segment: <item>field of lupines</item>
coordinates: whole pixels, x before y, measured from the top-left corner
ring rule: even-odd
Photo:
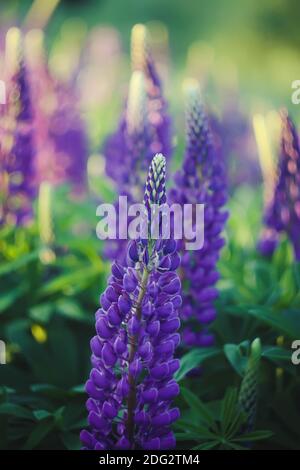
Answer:
[[[131,32],[131,72],[120,56],[119,43],[112,29],[94,29],[79,52],[76,67],[66,52],[67,71],[59,54],[49,59],[43,30],[12,27],[0,32],[4,39],[0,48],[3,91],[0,110],[0,449],[60,449],[129,450],[189,449],[202,450],[300,449],[299,417],[300,367],[299,363],[300,331],[300,145],[294,118],[285,108],[247,115],[240,110],[237,91],[215,110],[205,86],[194,77],[185,76],[181,99],[167,100],[164,84],[164,62],[159,55],[160,48],[145,26],[137,23]],[[187,204],[204,204],[204,244],[200,250],[187,250],[185,238],[162,237],[164,221],[160,220],[158,239],[151,238],[150,219],[154,208],[168,202],[182,208]],[[96,207],[103,202],[119,207],[119,196],[127,196],[128,203],[142,203],[147,215],[146,231],[150,236],[129,240],[100,240],[96,234]],[[123,88],[119,111],[114,91]],[[104,73],[97,61],[101,55],[107,66]],[[118,215],[118,232],[122,232],[124,219]]]

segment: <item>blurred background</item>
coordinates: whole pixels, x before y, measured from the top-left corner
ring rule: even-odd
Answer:
[[[201,67],[225,85],[229,74],[233,72],[247,92],[255,91],[256,95],[268,98],[277,97],[278,102],[284,99],[288,101],[291,80],[299,75],[299,49],[300,41],[298,33],[299,3],[295,0],[264,0],[257,2],[246,0],[242,4],[237,0],[188,1],[170,0],[127,0],[126,7],[116,0],[87,0],[86,2],[61,0],[46,0],[39,2],[12,0],[8,2],[2,0],[1,5],[1,24],[3,29],[10,23],[25,23],[31,26],[45,26],[47,33],[47,45],[53,55],[57,50],[59,42],[64,41],[66,47],[80,47],[85,41],[91,29],[100,26],[110,28],[122,44],[122,53],[128,53],[131,26],[137,22],[150,23],[155,32],[157,42],[167,42],[173,67],[172,73],[185,70],[191,71],[197,51],[202,51]]]
[[[131,71],[130,58],[130,34],[134,23],[144,23],[149,29],[153,54],[173,120],[173,170],[181,166],[184,149],[184,101],[181,84],[186,77],[193,77],[199,82],[210,113],[220,123],[231,197],[228,203],[230,218],[226,231],[227,244],[223,249],[219,267],[221,277],[218,321],[213,326],[220,348],[226,343],[245,344],[259,334],[265,344],[284,346],[286,339],[300,331],[299,321],[272,320],[272,314],[287,310],[292,314],[299,308],[300,271],[294,267],[291,245],[284,239],[271,262],[259,256],[256,250],[269,184],[273,184],[271,167],[277,164],[280,131],[277,110],[286,107],[298,125],[300,108],[291,103],[292,82],[300,77],[300,40],[299,31],[300,3],[296,0],[226,0],[129,0],[125,2],[114,0],[0,0],[0,81],[4,76],[5,41],[8,29],[17,26],[24,32],[24,48],[31,84],[36,93],[32,102],[37,116],[36,129],[38,154],[36,192],[30,193],[33,208],[28,221],[23,213],[9,211],[4,224],[0,224],[0,338],[6,342],[6,365],[0,367],[0,448],[79,448],[78,432],[86,423],[84,383],[90,371],[89,339],[94,335],[94,313],[98,306],[100,293],[105,289],[109,266],[103,255],[103,244],[96,237],[96,208],[100,201],[113,202],[117,193],[115,185],[105,173],[103,146],[106,137],[117,128],[127,93]],[[262,385],[264,397],[259,425],[275,432],[275,438],[267,443],[270,448],[297,448],[299,441],[298,411],[285,395],[285,380],[289,377],[289,394],[296,396],[297,373],[291,368],[289,350],[269,354]],[[200,382],[199,393],[205,401],[222,400],[227,386],[239,383],[240,349],[235,360],[221,357]],[[278,393],[272,402],[269,398],[275,388]]]

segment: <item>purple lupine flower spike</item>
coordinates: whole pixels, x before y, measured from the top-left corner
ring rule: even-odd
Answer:
[[[7,32],[6,45],[6,67],[7,101],[2,110],[1,118],[0,161],[0,180],[1,184],[0,201],[0,224],[5,222],[21,224],[27,223],[32,217],[32,201],[36,194],[37,187],[33,184],[34,176],[34,165],[35,149],[33,139],[33,113],[30,90],[27,77],[27,72],[22,55],[21,34],[17,28],[12,28]]]
[[[106,140],[103,151],[106,163],[106,173],[115,181],[119,195],[127,195],[129,202],[139,202],[142,198],[141,189],[153,154],[161,152],[167,157],[171,155],[172,146],[171,142],[170,119],[167,112],[167,106],[162,94],[162,90],[149,49],[146,28],[142,25],[136,25],[132,32],[132,57],[133,71],[130,83],[128,97],[117,131]],[[108,242],[104,255],[109,259],[123,262],[126,256],[126,243],[121,240]]]
[[[144,76],[141,71],[137,71],[132,74],[130,82],[128,98],[126,108],[120,124],[119,131],[111,136],[106,142],[104,152],[106,156],[106,171],[109,176],[113,178],[118,185],[118,191],[119,195],[126,196],[131,203],[142,201],[142,188],[152,156],[150,152],[150,138],[147,117],[145,82]],[[126,256],[127,244],[126,240],[119,239],[108,241],[104,253],[105,257],[111,260],[117,260],[122,263],[126,260]],[[118,208],[118,201],[116,205]]]
[[[142,193],[141,189],[143,186],[142,182],[144,179],[152,157],[149,149],[150,141],[150,137],[147,122],[147,110],[145,86],[145,80],[142,72],[137,71],[132,74],[130,82],[128,98],[125,111],[120,124],[119,130],[108,139],[105,145],[104,152],[106,156],[106,172],[118,185],[118,190],[121,194],[125,194],[132,200],[140,201],[142,197]]]
[[[259,114],[255,114],[253,117],[253,128],[257,145],[260,165],[264,184],[263,191],[264,213],[267,211],[273,199],[276,180],[276,167],[269,138],[265,119],[263,115]],[[279,242],[279,236],[277,232],[274,228],[263,226],[259,238],[257,246],[259,252],[264,256],[271,256],[275,250]]]
[[[136,25],[132,31],[132,74],[126,106],[121,118],[117,131],[108,138],[104,146],[104,154],[106,158],[106,173],[118,184],[118,191],[122,185],[130,186],[128,180],[130,173],[129,168],[134,169],[138,163],[142,170],[146,172],[150,164],[153,154],[161,152],[167,157],[171,155],[172,147],[171,143],[170,118],[167,112],[167,106],[162,94],[161,84],[157,75],[153,61],[150,54],[146,28],[142,25]],[[132,128],[130,119],[139,125]],[[141,188],[140,181],[136,181],[134,186]],[[134,172],[130,178],[134,178]]]
[[[148,115],[149,125],[151,129],[151,149],[152,153],[157,153],[161,152],[168,160],[172,153],[172,139],[171,120],[168,111],[168,107],[163,95],[161,82],[156,69],[151,53],[149,42],[149,34],[146,27],[141,24],[137,24],[132,28],[131,45],[132,70],[140,70],[144,73],[146,81],[146,88],[148,100]]]
[[[177,331],[180,325],[178,310],[181,304],[180,281],[175,271],[179,263],[175,240],[158,240],[133,240],[128,245],[128,262],[122,265],[117,262],[113,264],[107,288],[100,298],[101,307],[96,313],[96,335],[91,341],[93,367],[86,385],[86,390],[89,396],[87,402],[89,429],[81,431],[81,440],[85,449],[167,449],[175,447],[175,438],[170,426],[179,416],[179,409],[172,406],[172,401],[179,392],[179,386],[173,378],[174,373],[179,367],[179,361],[174,358],[174,351],[181,339]],[[161,155],[156,155],[151,164],[146,186],[144,203],[147,215],[154,204],[161,204],[165,202],[165,158]]]
[[[275,184],[274,196],[265,214],[265,222],[266,226],[270,231],[279,233],[286,233],[293,246],[295,259],[300,262],[300,194],[299,190],[300,182],[300,153],[299,138],[293,122],[289,117],[287,111],[281,111],[282,124],[281,151],[278,167],[277,183]]]
[[[279,241],[279,236],[276,230],[267,227],[263,227],[258,243],[257,248],[260,253],[264,256],[269,257],[271,257],[275,251],[278,245]]]
[[[183,290],[183,306],[180,314],[185,322],[183,333],[183,340],[187,346],[210,346],[214,340],[213,335],[208,332],[207,327],[216,317],[214,302],[218,295],[215,285],[220,276],[216,267],[219,256],[219,252],[225,242],[221,234],[228,214],[223,208],[227,197],[226,180],[223,162],[215,147],[201,99],[198,84],[193,81],[188,81],[186,86],[187,100],[186,121],[187,135],[186,148],[183,165],[183,169],[178,172],[175,177],[176,188],[171,191],[171,201],[182,204],[204,204],[204,246],[196,251],[186,251],[184,241],[179,244],[182,256],[181,269],[182,278],[186,287]]]
[[[52,76],[49,71],[45,50],[43,32],[39,30],[33,30],[27,33],[25,40],[26,57],[29,71],[29,79],[35,106],[35,140],[37,151],[35,162],[35,178],[38,185],[46,181],[53,186],[68,183],[72,186],[73,194],[82,194],[86,188],[87,173],[88,143],[85,129],[76,105],[76,98],[73,87],[58,83]]]

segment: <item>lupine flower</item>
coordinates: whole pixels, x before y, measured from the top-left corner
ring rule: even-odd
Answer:
[[[276,230],[275,230],[271,228],[263,227],[262,231],[261,232],[257,247],[259,252],[264,256],[269,257],[271,257],[276,249],[278,245],[279,241],[279,236]]]
[[[106,140],[103,151],[106,162],[106,172],[116,183],[119,195],[127,195],[129,202],[139,202],[142,197],[141,190],[146,173],[154,153],[160,152],[169,157],[172,149],[171,140],[170,119],[168,115],[166,103],[162,95],[162,88],[150,53],[146,28],[142,25],[136,25],[132,32],[132,67],[133,71],[130,83],[128,96],[125,108],[120,120],[117,131]],[[126,242],[119,240],[111,241],[106,245],[105,256],[109,259],[116,259],[123,263],[126,256]]]
[[[87,401],[88,419],[90,430],[81,431],[81,440],[85,449],[166,449],[175,447],[175,438],[169,426],[179,417],[179,409],[172,407],[172,401],[179,392],[179,388],[173,376],[179,365],[179,361],[174,358],[174,351],[181,339],[177,331],[180,325],[178,310],[181,304],[180,281],[175,271],[179,264],[175,240],[132,240],[128,246],[128,262],[123,266],[117,262],[113,264],[107,288],[100,298],[101,307],[96,313],[96,335],[91,339],[92,361],[93,367],[86,385],[86,390],[89,396]],[[151,212],[153,204],[162,204],[166,201],[165,188],[165,158],[161,155],[156,155],[151,163],[145,191],[144,202],[147,213]]]
[[[109,137],[105,145],[104,151],[106,158],[106,172],[118,185],[118,192],[125,194],[132,200],[137,201],[141,200],[141,195],[142,181],[144,178],[151,161],[150,140],[149,128],[147,118],[145,80],[143,73],[139,71],[135,71],[132,75],[130,82],[127,104],[118,132]]]
[[[256,338],[251,344],[250,355],[247,364],[245,374],[243,378],[239,394],[238,401],[241,408],[245,413],[247,417],[247,423],[246,427],[248,432],[252,430],[254,425],[257,404],[258,382],[258,377],[260,364],[261,354],[261,343],[259,338]]]
[[[146,27],[141,24],[137,24],[132,28],[131,45],[132,70],[141,70],[144,74],[146,82],[147,102],[147,112],[150,130],[151,140],[150,144],[152,153],[162,152],[168,160],[172,153],[172,143],[171,120],[168,113],[167,104],[163,96],[162,87],[152,56],[149,43],[149,34]]]
[[[27,72],[21,52],[21,32],[16,28],[12,28],[7,32],[6,51],[6,85],[7,94],[6,105],[1,105],[1,123],[0,130],[1,134],[0,145],[0,180],[1,184],[0,203],[0,223],[7,222],[21,224],[26,223],[32,217],[32,200],[36,194],[36,188],[33,183],[34,177],[34,165],[35,151],[33,137],[33,112]]]
[[[82,193],[86,185],[87,160],[88,156],[88,144],[84,126],[76,108],[76,97],[71,86],[66,86],[54,80],[49,71],[44,46],[44,38],[41,30],[33,30],[26,35],[26,56],[28,64],[30,84],[35,105],[35,140],[37,151],[35,162],[35,178],[37,185],[46,182],[54,186],[65,183],[70,183],[75,194]]]
[[[118,132],[111,136],[106,143],[105,147],[106,163],[106,173],[118,183],[118,193],[123,196],[127,196],[129,203],[138,202],[142,200],[142,191],[143,183],[152,155],[150,151],[150,139],[149,128],[147,120],[146,103],[145,81],[143,73],[139,71],[135,71],[132,75],[129,88],[129,92],[126,109],[121,123],[121,127]],[[118,239],[108,241],[104,254],[110,260],[116,259],[122,263],[126,258],[126,251],[127,245],[126,240]]]
[[[263,177],[264,187],[263,198],[265,211],[268,210],[273,198],[276,179],[276,165],[273,156],[264,116],[260,114],[255,114],[253,117],[253,127],[257,145],[260,164]],[[274,228],[266,227],[264,226],[259,237],[258,250],[265,256],[271,256],[277,247],[279,240],[279,235]]]
[[[299,190],[300,182],[300,154],[299,139],[294,125],[285,110],[281,114],[282,122],[281,151],[279,159],[277,181],[275,185],[273,197],[266,210],[264,219],[267,231],[276,236],[275,234],[285,233],[292,243],[296,260],[300,262],[300,194]],[[272,254],[278,243],[274,243],[270,250],[262,250],[266,254]]]
[[[222,151],[226,163],[228,184],[228,188],[231,192],[238,186],[246,183],[252,186],[257,186],[261,181],[261,175],[257,155],[257,150],[253,133],[250,119],[242,108],[239,96],[236,90],[226,90],[225,95],[225,102],[223,106],[221,118],[219,123],[214,117],[211,124],[213,129],[219,137],[222,143]],[[239,164],[242,160],[243,164]]]
[[[171,153],[171,142],[170,119],[167,112],[166,103],[162,95],[161,85],[149,50],[146,28],[142,25],[136,25],[132,32],[132,66],[133,72],[126,106],[121,118],[117,131],[108,138],[104,146],[104,153],[106,160],[106,171],[109,176],[116,181],[119,191],[121,186],[129,187],[133,183],[128,178],[134,179],[138,178],[134,171],[138,165],[142,171],[147,171],[153,154],[161,152],[168,158]],[[134,187],[139,186],[139,181],[134,181]]]
[[[186,148],[183,165],[183,169],[178,172],[175,178],[176,187],[171,192],[172,202],[177,202],[181,204],[204,204],[204,222],[205,228],[204,235],[205,239],[203,248],[196,251],[189,251],[185,250],[184,240],[180,244],[182,256],[181,269],[181,275],[183,282],[183,306],[181,310],[182,317],[185,321],[185,327],[183,333],[183,340],[189,346],[210,346],[213,342],[213,335],[207,331],[207,326],[216,318],[216,310],[214,306],[214,302],[218,295],[215,285],[219,278],[219,274],[216,268],[220,250],[224,244],[224,240],[221,235],[228,213],[222,209],[227,197],[224,167],[222,159],[216,149],[200,97],[198,86],[195,82],[189,82],[186,87],[187,95],[186,128],[187,126]]]

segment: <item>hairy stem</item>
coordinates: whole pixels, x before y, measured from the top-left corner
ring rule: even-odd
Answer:
[[[129,385],[129,390],[127,406],[128,406],[128,413],[126,425],[126,429],[129,441],[133,445],[134,437],[134,415],[136,404],[136,385],[134,377],[129,373],[128,377]],[[142,276],[140,290],[138,296],[136,305],[135,314],[138,320],[142,319],[141,318],[141,311],[142,303],[146,290],[149,274],[148,270],[145,267]],[[129,363],[130,364],[134,359],[138,344],[138,336],[130,337]]]

